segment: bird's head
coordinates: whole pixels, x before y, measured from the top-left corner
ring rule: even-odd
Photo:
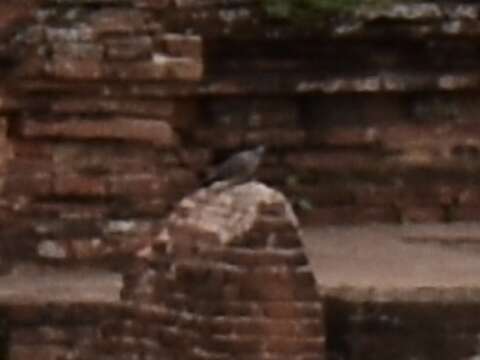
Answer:
[[[266,146],[264,145],[260,145],[255,148],[255,153],[256,153],[260,156],[261,156],[265,153],[266,149]]]

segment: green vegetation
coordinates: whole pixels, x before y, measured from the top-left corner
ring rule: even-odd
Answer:
[[[296,20],[305,20],[318,18],[326,14],[333,12],[348,13],[360,7],[375,7],[388,5],[393,0],[262,0],[266,13],[271,16],[278,18]]]

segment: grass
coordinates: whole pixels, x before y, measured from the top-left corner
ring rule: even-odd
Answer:
[[[320,18],[330,13],[349,13],[360,7],[371,7],[386,6],[394,0],[262,0],[265,11],[270,16],[277,18],[295,20],[306,20]]]

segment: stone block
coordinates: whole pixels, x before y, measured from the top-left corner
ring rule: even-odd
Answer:
[[[138,0],[135,4],[137,7],[142,8],[157,10],[162,10],[167,8],[172,2],[171,0]]]
[[[111,177],[109,180],[109,187],[112,194],[126,196],[131,196],[133,195],[146,198],[150,198],[153,196],[162,196],[173,190],[168,183],[168,179],[166,175],[138,174],[130,174],[127,175]]]
[[[26,360],[30,359],[47,360],[56,360],[60,358],[69,358],[75,355],[75,350],[72,350],[70,346],[49,345],[39,344],[37,345],[16,345],[12,346],[9,352],[9,359],[14,360]]]
[[[64,61],[63,59],[88,59],[96,61],[102,60],[104,56],[104,50],[103,45],[92,42],[91,43],[85,42],[60,42],[52,44],[53,57],[58,59],[59,62]]]
[[[151,20],[150,14],[140,9],[124,8],[120,7],[116,8],[110,7],[112,8],[102,8],[91,13],[88,20],[91,30],[95,36],[103,36],[115,34],[121,34],[128,35],[133,33],[144,32],[152,29],[155,25]]]
[[[74,80],[99,80],[103,75],[103,71],[101,63],[97,60],[90,59],[77,59],[69,57],[60,57],[58,56],[51,62],[47,64],[44,69],[46,74],[55,78]]]
[[[78,120],[56,121],[43,122],[32,120],[22,120],[20,133],[27,138],[54,138],[77,139],[88,139],[121,140],[147,143],[159,147],[171,147],[177,144],[177,136],[169,125],[163,121],[131,119],[118,119],[109,121],[101,120],[96,121],[88,120]]]
[[[304,144],[306,135],[304,131],[300,129],[263,129],[261,130],[251,130],[246,132],[245,137],[245,143],[250,146],[253,146],[259,144],[264,144],[267,146],[274,148],[283,148],[300,147]]]
[[[55,176],[52,194],[62,197],[66,197],[70,196],[75,197],[104,197],[108,194],[106,178],[96,177],[90,177],[73,174],[65,174],[57,173]]]
[[[163,34],[155,40],[167,54],[173,57],[185,58],[189,58],[201,60],[203,52],[203,44],[201,36],[191,35],[187,35],[171,33],[172,34]]]
[[[105,40],[106,55],[109,59],[116,60],[130,60],[149,59],[153,52],[153,43],[150,36],[137,36],[133,37],[129,36],[128,38],[119,37]]]
[[[107,97],[94,98],[92,97],[87,98],[83,97],[66,97],[56,100],[52,105],[52,111],[55,113],[72,115],[97,113],[98,114],[112,114],[126,116],[134,116],[152,118],[166,118],[170,119],[176,115],[185,104],[177,101],[160,99],[153,100],[128,98],[114,99]]]

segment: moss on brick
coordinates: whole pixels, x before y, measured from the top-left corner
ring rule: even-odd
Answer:
[[[360,7],[372,7],[385,6],[390,4],[395,0],[262,0],[264,8],[268,15],[279,18],[301,21],[317,19],[333,12],[347,13],[351,12]]]

